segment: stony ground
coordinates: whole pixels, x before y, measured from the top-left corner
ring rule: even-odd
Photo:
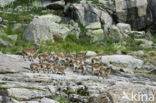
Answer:
[[[113,70],[111,74],[103,79],[102,77],[98,78],[99,77],[90,75],[89,70],[87,74],[88,75],[82,75],[79,73],[73,73],[71,69],[69,67],[66,71],[66,75],[55,74],[33,73],[29,70],[29,66],[30,62],[28,61],[24,61],[22,57],[21,56],[13,55],[7,55],[1,54],[0,57],[0,103],[58,103],[54,100],[59,100],[58,97],[63,97],[67,99],[73,103],[107,103],[106,100],[110,100],[108,103],[122,103],[129,103],[131,100],[131,103],[138,103],[137,100],[139,101],[139,96],[135,98],[131,95],[140,94],[147,94],[148,98],[144,98],[143,102],[140,98],[140,103],[154,103],[156,102],[156,98],[155,98],[151,96],[156,96],[156,79],[152,79],[148,77],[136,75],[134,74],[124,73],[117,71]],[[126,96],[127,94],[128,98],[124,96]]]

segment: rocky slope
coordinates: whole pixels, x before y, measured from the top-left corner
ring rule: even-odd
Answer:
[[[156,103],[156,50],[156,41],[151,36],[151,32],[155,31],[156,19],[156,4],[155,0],[30,0],[25,5],[19,0],[0,0],[0,99],[0,103],[74,103],[136,103],[140,102],[143,103]],[[45,49],[48,51],[50,47],[56,47],[52,49],[60,52],[58,49],[61,45],[50,45],[57,40],[66,40],[69,34],[71,34],[78,38],[86,36],[91,37],[95,47],[103,48],[100,50],[88,51],[87,56],[93,56],[102,55],[102,62],[114,68],[108,77],[102,78],[95,75],[91,75],[91,67],[87,67],[87,74],[85,75],[73,72],[71,68],[69,68],[65,71],[66,75],[56,74],[36,73],[32,73],[29,66],[31,62],[27,61],[24,61],[22,55],[4,54],[2,52],[12,53],[12,51],[19,51],[15,54],[21,54],[21,50],[25,47],[32,47],[32,43],[27,41],[33,41],[37,44],[40,44],[41,48],[39,49]],[[72,45],[70,44],[79,39],[72,39],[74,41],[61,44],[65,46],[60,49],[63,50],[70,47],[77,51],[77,44]],[[47,40],[51,41],[46,44],[42,45],[42,42]],[[90,63],[92,59],[88,58],[86,62]],[[85,45],[84,49],[85,50],[91,44]],[[117,52],[113,55],[107,55],[113,52]],[[129,46],[131,51],[126,50]],[[82,43],[78,45],[84,46]],[[112,45],[108,45],[111,41]],[[38,62],[37,58],[34,62]],[[88,42],[87,38],[85,43]],[[49,48],[43,48],[47,46]],[[24,4],[25,0],[23,0]]]
[[[108,100],[111,101],[107,103],[121,103],[130,102],[137,103],[137,101],[141,101],[145,103],[155,103],[156,101],[155,95],[156,91],[156,80],[146,76],[136,75],[138,74],[120,72],[114,69],[109,76],[104,78],[91,75],[90,73],[91,71],[89,67],[88,70],[87,75],[83,75],[79,73],[73,73],[70,67],[65,71],[66,75],[54,74],[36,73],[32,73],[29,68],[30,62],[23,60],[22,56],[14,55],[9,55],[1,54],[0,57],[0,96],[0,102],[3,103],[58,103],[52,99],[57,99],[54,97],[64,97],[73,103],[95,103],[95,101],[99,103],[104,103]],[[103,56],[103,61],[108,62],[111,58],[114,59],[119,58],[117,57],[124,58],[119,61],[111,61],[116,63],[124,64],[133,65],[133,62],[138,65],[144,65],[140,64],[141,60],[126,56],[122,55],[117,55],[112,57]],[[147,95],[147,98],[139,99],[143,95]],[[115,69],[115,64],[113,64],[113,65]],[[134,98],[135,95],[139,95]],[[37,59],[34,61],[38,61]]]

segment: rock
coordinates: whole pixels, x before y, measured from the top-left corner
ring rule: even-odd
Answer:
[[[51,3],[53,2],[50,0],[43,0],[45,1],[39,0],[33,0],[32,4],[34,5],[32,6],[41,7],[45,7]]]
[[[12,30],[16,30],[23,31],[26,29],[27,25],[28,24],[23,24],[18,23],[10,25],[12,29]]]
[[[65,1],[64,0],[60,0],[60,1],[53,2],[47,5],[46,6],[47,9],[59,10],[63,10],[65,6]]]
[[[7,5],[15,1],[16,0],[0,0],[0,7],[2,7],[2,8]]]
[[[155,98],[154,100],[155,92],[152,92],[156,90],[156,88],[154,87],[153,87],[146,85],[147,86],[143,85],[139,85],[141,84],[134,85],[131,83],[120,83],[118,84],[113,86],[108,89],[107,90],[108,93],[111,94],[111,99],[112,97],[114,102],[112,103],[127,103],[131,101],[145,101],[143,102],[148,101],[148,102],[150,101],[154,103],[155,102],[156,102]],[[133,102],[136,103],[138,102]],[[145,97],[147,98],[144,98]]]
[[[16,98],[18,100],[29,100],[34,98],[38,98],[46,96],[50,96],[51,94],[45,91],[35,90],[31,89],[17,88],[11,88],[6,91],[8,91],[8,95],[11,97]]]
[[[10,45],[7,41],[4,41],[1,37],[0,39],[0,43],[1,45],[11,47],[11,43]]]
[[[124,38],[124,34],[123,36],[122,33],[121,33],[119,28],[117,26],[113,25],[111,26],[109,31],[110,31],[109,37],[116,39],[120,39]]]
[[[69,97],[70,101],[78,103],[80,102],[83,103],[88,103],[88,99],[84,96],[82,96],[74,94],[70,94]]]
[[[93,42],[97,41],[104,40],[104,33],[103,29],[99,29],[97,30],[88,30],[87,35],[93,38]]]
[[[61,21],[61,17],[53,15],[45,15],[34,19],[33,20],[28,26],[24,32],[24,37],[26,40],[38,42],[47,40],[51,40],[54,41],[55,37],[64,40],[66,37],[70,32],[71,31],[69,27],[68,29],[68,25],[58,23]]]
[[[151,48],[153,43],[154,42],[144,39],[135,39],[135,41],[140,42],[142,43],[139,45],[145,48]]]
[[[144,56],[144,51],[140,50],[139,51],[135,51],[128,54],[139,56]]]
[[[132,0],[127,0],[129,1],[121,0],[115,0],[116,12],[118,19],[119,22],[124,22],[130,24],[131,24],[132,28],[135,29],[142,29],[146,27],[150,23],[152,18],[151,19],[151,14],[148,14],[148,0],[134,0],[136,1]]]
[[[126,33],[131,31],[131,26],[128,24],[122,23],[118,23],[116,26],[119,28],[122,33]]]
[[[3,55],[0,55],[0,74],[13,73],[21,72],[24,71],[22,72],[26,71],[24,72],[29,71],[23,68],[25,67],[29,68],[29,64],[31,63],[27,62],[24,62],[22,57],[22,60],[21,58],[19,59],[12,57],[10,57],[6,55],[1,54]]]
[[[99,8],[94,6],[96,5],[88,4],[78,4],[74,3],[70,8],[68,12],[67,10],[67,14],[75,20],[78,20],[79,21],[85,26],[89,25],[91,23],[100,22],[102,23],[104,28],[101,29],[104,29],[104,31],[108,31],[106,30],[112,25],[112,21],[113,22],[111,17],[106,11],[98,9]]]
[[[108,92],[104,92],[102,93],[96,97],[94,96],[89,98],[89,103],[114,103],[114,101],[112,95]]]
[[[100,22],[96,22],[94,23],[90,23],[87,27],[86,25],[86,29],[89,31],[87,31],[87,35],[92,37],[93,39],[93,41],[97,41],[105,39],[104,38],[104,32],[101,28],[101,23]]]
[[[143,31],[131,31],[127,33],[128,35],[129,36],[133,38],[140,38],[138,39],[145,38],[147,36],[145,32]]]
[[[39,103],[41,102],[35,101],[20,101],[20,103]]]
[[[81,32],[80,28],[78,24],[78,22],[77,24],[74,20],[70,20],[70,24],[72,25],[74,29],[73,28],[73,32],[75,32],[77,37],[79,37],[79,36]]]
[[[150,71],[151,75],[153,71],[155,71],[156,66],[155,66],[151,64],[147,64],[142,67],[143,70]]]
[[[48,98],[42,98],[40,101],[40,103],[60,103],[56,101]]]
[[[16,41],[18,36],[16,35],[8,35],[8,39],[9,38],[12,40]]]
[[[107,64],[110,65],[111,64],[117,67],[126,68],[130,69],[141,68],[143,64],[143,61],[139,59],[134,58],[133,56],[125,55],[112,55],[108,56],[102,56],[102,62]]]
[[[94,23],[90,23],[87,27],[86,25],[86,29],[93,30],[101,29],[101,23],[100,22],[96,22]]]
[[[87,51],[86,56],[96,56],[97,55],[96,52],[92,51]]]

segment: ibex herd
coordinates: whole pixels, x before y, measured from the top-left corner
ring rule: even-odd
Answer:
[[[76,72],[81,71],[82,74],[86,74],[88,68],[86,67],[90,65],[92,69],[92,75],[96,75],[95,74],[96,71],[98,74],[98,76],[103,76],[101,77],[108,76],[110,73],[112,68],[110,67],[105,67],[102,62],[101,60],[101,56],[100,58],[92,58],[91,60],[91,64],[87,63],[86,62],[86,53],[66,54],[68,53],[51,53],[47,54],[40,54],[38,55],[39,63],[31,63],[30,65],[30,69],[34,72],[38,72],[42,71],[44,73],[60,73],[65,75],[65,70],[69,67],[73,69],[73,72]],[[25,49],[23,49],[23,56],[24,60],[26,60],[26,56],[30,61],[33,61],[33,57],[37,54],[38,48],[33,48],[35,49],[29,48]]]

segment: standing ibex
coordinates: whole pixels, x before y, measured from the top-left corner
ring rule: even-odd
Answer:
[[[25,61],[26,61],[26,57],[31,61],[33,61],[33,58],[37,52],[38,48],[39,49],[38,45],[35,45],[35,48],[25,48],[22,50],[22,54]]]

